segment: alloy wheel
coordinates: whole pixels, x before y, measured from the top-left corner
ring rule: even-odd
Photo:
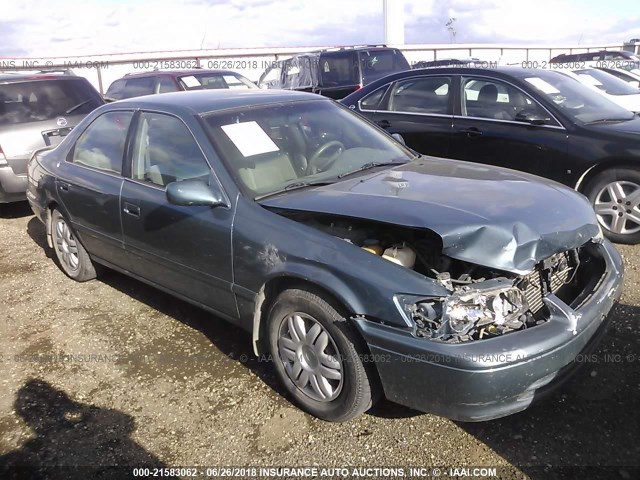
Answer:
[[[59,254],[60,261],[71,271],[77,271],[79,267],[78,246],[76,240],[67,224],[63,219],[59,219],[55,224],[56,234],[56,248]]]
[[[625,235],[632,234],[640,232],[640,185],[629,181],[615,181],[606,185],[597,193],[594,203],[594,208],[601,225],[613,233]]]

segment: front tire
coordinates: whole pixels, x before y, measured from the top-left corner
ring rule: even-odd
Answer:
[[[289,289],[280,294],[269,311],[267,330],[268,347],[279,379],[294,403],[307,412],[319,418],[330,421],[346,421],[356,417],[371,407],[375,397],[373,364],[362,362],[368,358],[362,340],[345,319],[332,305],[314,293],[298,289]]]
[[[593,206],[604,233],[609,239],[617,243],[632,244],[640,244],[640,171],[628,168],[613,168],[602,172],[592,179],[585,188],[585,193]]]
[[[96,278],[96,270],[87,252],[72,231],[68,221],[65,218],[58,210],[53,210],[51,217],[51,229],[54,249],[60,266],[66,275],[79,282],[87,281]]]

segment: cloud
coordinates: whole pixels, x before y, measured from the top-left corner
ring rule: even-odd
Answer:
[[[29,2],[18,0],[4,0],[0,30],[4,33],[0,56],[53,56],[210,48],[346,45],[383,42],[382,0],[323,0],[319,2],[306,0],[188,0],[182,3],[171,0],[140,0],[136,2],[121,0],[86,0],[81,3],[70,0],[33,0]],[[521,3],[495,0],[405,0],[406,43],[449,43],[450,35],[445,25],[449,18],[455,17],[456,42],[526,43],[617,43],[639,35],[634,27],[640,23],[640,15],[631,16],[627,8],[598,6],[597,15],[577,1],[536,0],[535,8],[524,8]]]
[[[625,8],[607,8],[600,5],[596,15],[592,8],[583,8],[588,2],[545,0],[536,0],[534,8],[527,8],[522,3],[497,0],[451,0],[443,3],[447,8],[433,9],[422,16],[415,16],[408,21],[407,41],[418,43],[449,43],[450,37],[445,25],[449,18],[455,18],[456,43],[532,43],[561,45],[566,44],[596,44],[619,43],[630,38],[633,24],[640,24],[640,15],[630,16]],[[620,22],[624,23],[626,28],[621,32]]]

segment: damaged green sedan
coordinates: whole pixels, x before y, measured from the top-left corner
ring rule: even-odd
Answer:
[[[331,100],[305,93],[270,91],[204,91],[150,96],[112,103],[93,112],[53,150],[35,154],[29,164],[28,202],[46,227],[48,239],[65,274],[81,282],[96,277],[95,263],[111,267],[199,306],[250,331],[256,354],[270,354],[276,372],[290,398],[307,412],[330,421],[346,421],[366,411],[382,396],[410,407],[464,421],[487,420],[518,412],[568,377],[578,355],[595,347],[607,324],[609,312],[621,293],[623,276],[621,257],[603,236],[587,199],[558,183],[510,170],[416,154],[397,140]]]

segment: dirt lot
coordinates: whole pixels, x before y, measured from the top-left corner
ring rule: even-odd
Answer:
[[[200,310],[123,275],[108,271],[97,280],[79,285],[66,277],[57,267],[47,246],[43,227],[26,205],[2,206],[0,218],[0,467],[17,464],[46,465],[265,466],[384,466],[505,467],[497,471],[505,478],[573,478],[575,470],[559,470],[555,467],[602,466],[607,468],[582,471],[582,478],[638,478],[640,461],[640,334],[638,330],[640,307],[640,247],[619,247],[624,256],[627,274],[624,296],[613,314],[612,326],[597,353],[558,393],[526,412],[488,423],[464,424],[413,411],[385,401],[363,417],[345,424],[330,424],[305,415],[283,398],[268,364],[252,356],[249,335]]]

